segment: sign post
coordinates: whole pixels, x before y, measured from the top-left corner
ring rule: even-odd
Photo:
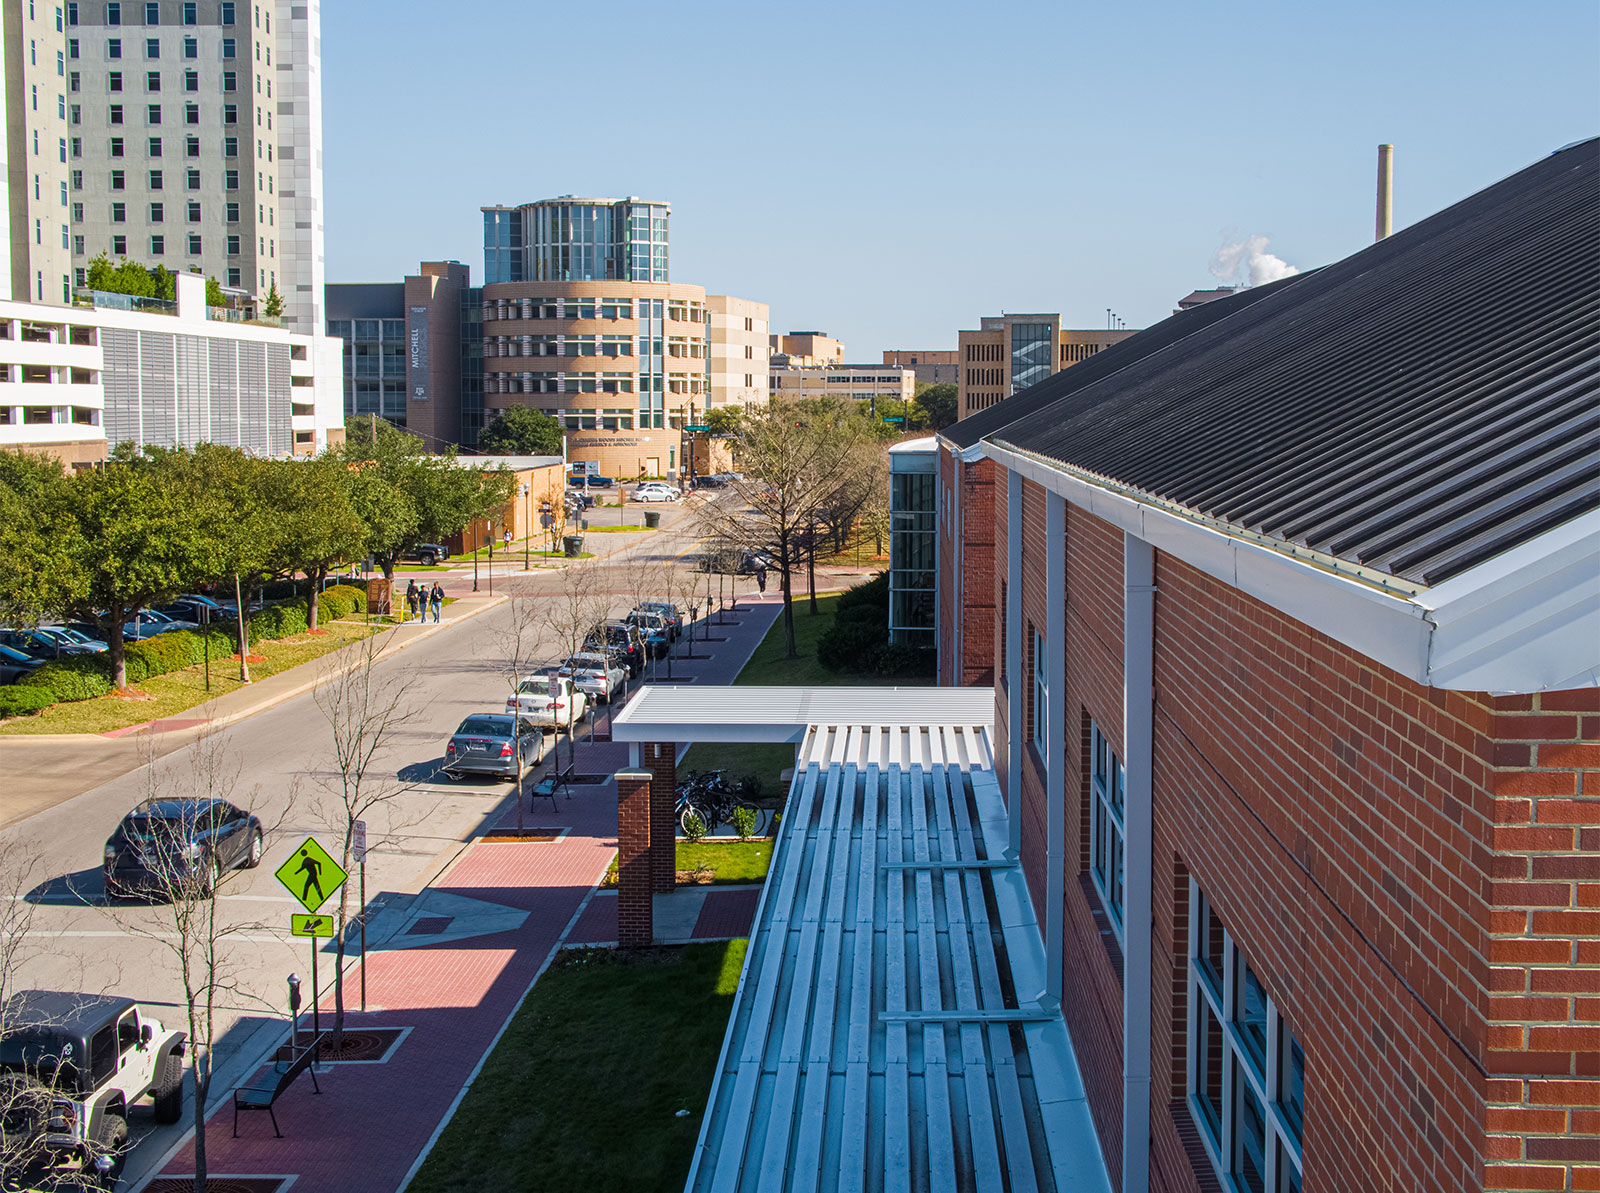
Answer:
[[[353,825],[352,842],[352,856],[358,864],[360,909],[359,914],[360,948],[360,1003],[362,1012],[366,1012],[367,1002],[365,961],[366,941],[365,925],[367,912],[367,906],[365,894],[365,862],[367,851],[366,826],[364,820],[356,820]]]
[[[291,917],[291,934],[311,937],[313,1032],[320,1033],[319,990],[317,971],[317,938],[333,936],[333,917],[314,914],[345,884],[348,874],[314,838],[308,837],[275,872],[278,882],[311,914]]]

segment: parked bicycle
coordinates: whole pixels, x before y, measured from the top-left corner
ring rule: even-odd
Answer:
[[[687,832],[690,828],[690,817],[698,818],[703,832],[709,833],[719,825],[732,824],[735,812],[746,808],[754,818],[754,826],[748,835],[765,837],[773,811],[750,802],[730,786],[723,771],[717,770],[702,773],[690,771],[679,784],[676,793],[676,812],[680,826]]]

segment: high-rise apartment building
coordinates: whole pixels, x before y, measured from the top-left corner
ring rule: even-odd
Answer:
[[[958,332],[959,378],[959,417],[964,418],[1040,381],[1134,334],[1137,329],[1089,330],[1061,328],[1060,314],[1009,314],[982,318],[979,329]]]
[[[102,252],[179,272],[195,271],[263,296],[277,285],[289,327],[310,334],[320,333],[321,217],[319,25],[316,5],[218,0],[70,0],[65,5],[65,66],[74,284],[84,285],[87,262]]]
[[[581,198],[570,195],[513,206],[482,207],[484,223],[485,284],[527,281],[595,281],[612,280],[665,283],[669,280],[668,231],[670,204],[639,199]]]
[[[66,12],[62,4],[41,0],[8,0],[3,7],[6,128],[5,146],[8,267],[2,273],[6,296],[25,301],[63,303],[70,301],[71,260],[71,198],[69,194],[68,65],[66,57]]]

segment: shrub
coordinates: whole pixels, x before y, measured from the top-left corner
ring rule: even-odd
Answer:
[[[683,837],[692,842],[698,842],[706,835],[707,828],[702,817],[695,813],[691,813],[682,823]]]
[[[889,603],[889,580],[887,572],[881,572],[873,578],[851,587],[839,596],[835,611],[839,614],[860,607],[881,609],[883,616],[887,618]]]
[[[350,614],[353,610],[345,597],[337,591],[337,587],[326,590],[318,599],[317,607],[319,623],[337,620]]]
[[[112,690],[107,664],[103,656],[90,655],[72,657],[45,664],[16,682],[12,687],[36,689],[50,696],[52,703],[93,698],[107,694]]]
[[[15,717],[35,714],[50,706],[56,702],[49,692],[37,687],[20,685],[12,685],[0,689],[0,718]]]
[[[932,676],[936,669],[937,656],[934,651],[904,643],[888,644],[880,654],[877,664],[877,673],[890,677]]]
[[[754,801],[760,798],[763,788],[762,776],[758,773],[750,772],[738,776],[734,783],[735,794],[746,800]]]
[[[338,593],[342,595],[350,602],[351,612],[365,612],[367,607],[365,588],[355,585],[340,584],[332,586],[325,591],[329,593]]]
[[[738,806],[733,811],[731,817],[731,823],[741,841],[749,840],[754,832],[758,817],[755,809],[745,806]]]
[[[888,626],[886,617],[867,620],[844,620],[836,618],[834,626],[819,637],[816,655],[820,664],[831,671],[868,674],[878,670],[880,657],[888,646]]]

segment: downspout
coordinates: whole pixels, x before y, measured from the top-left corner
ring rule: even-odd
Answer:
[[[960,577],[959,592],[961,600],[952,602],[952,626],[953,656],[950,672],[954,686],[961,686],[963,681],[965,605],[966,599],[963,537],[961,531],[964,519],[962,500],[962,463],[959,453],[952,453],[955,476],[951,506],[952,516],[947,523],[954,546],[954,574]]]
[[[1125,827],[1123,1025],[1123,1087],[1122,1193],[1147,1193],[1149,1185],[1151,1036],[1152,809],[1153,737],[1153,647],[1155,599],[1153,545],[1127,532],[1124,537],[1124,675]]]
[[[1060,494],[1046,492],[1046,632],[1044,638],[1046,660],[1035,660],[1035,667],[1045,666],[1045,722],[1047,819],[1045,944],[1046,948],[1046,995],[1059,1006],[1063,979],[1065,876],[1067,861],[1065,855],[1066,698],[1065,668],[1066,652],[1066,501]]]
[[[1009,825],[1009,854],[1014,859],[1020,858],[1022,824],[1020,779],[1024,754],[1023,730],[1022,621],[1022,478],[1020,474],[1007,469],[1007,588],[1005,641],[1007,713],[1007,802]]]

